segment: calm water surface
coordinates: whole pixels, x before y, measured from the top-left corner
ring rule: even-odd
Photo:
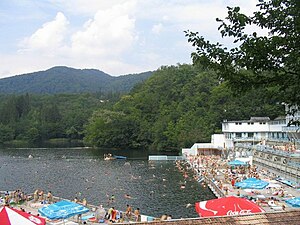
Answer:
[[[80,198],[85,197],[89,203],[97,205],[102,204],[107,207],[109,196],[115,195],[116,200],[113,204],[117,209],[126,210],[126,204],[131,204],[134,208],[139,207],[143,214],[159,217],[163,214],[171,214],[173,218],[188,217],[197,217],[194,207],[194,202],[215,198],[209,190],[198,183],[191,178],[184,179],[183,175],[175,166],[174,161],[154,162],[147,162],[148,153],[140,151],[118,151],[116,154],[129,157],[126,161],[122,160],[103,161],[103,154],[108,152],[104,150],[86,149],[0,149],[0,190],[14,190],[20,188],[28,193],[33,193],[35,189],[40,188],[46,192],[51,191],[56,196],[72,200],[76,195]],[[181,190],[180,186],[186,181],[186,188]],[[128,199],[123,196],[128,193],[132,198]],[[34,158],[28,159],[31,154]],[[190,207],[185,207],[189,204],[193,205]]]

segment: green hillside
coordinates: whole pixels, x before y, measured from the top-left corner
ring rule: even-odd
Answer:
[[[47,70],[0,79],[0,93],[5,94],[20,94],[24,93],[47,94],[70,93],[74,93],[101,92],[105,93],[112,92],[118,92],[122,93],[127,92],[137,83],[141,82],[151,76],[152,72],[147,72],[139,74],[133,74],[116,77],[110,75],[98,70],[92,69],[77,69],[59,66]]]

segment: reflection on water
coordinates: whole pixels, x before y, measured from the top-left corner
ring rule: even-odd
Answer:
[[[84,149],[75,149],[0,149],[0,186],[2,190],[14,190],[20,188],[28,193],[32,193],[35,189],[40,188],[46,192],[51,191],[55,196],[72,199],[76,196],[80,198],[84,197],[92,204],[108,206],[108,199],[111,195],[115,195],[115,202],[110,204],[121,210],[126,210],[126,204],[131,204],[134,208],[139,207],[142,214],[159,217],[163,214],[171,214],[173,218],[188,217],[197,217],[194,207],[194,202],[214,198],[213,194],[205,187],[203,187],[191,178],[185,179],[175,166],[175,162],[169,161],[151,163],[147,161],[147,153],[142,151],[119,151],[115,154],[127,156],[128,160],[121,160],[103,161],[103,154],[110,152],[106,150]],[[186,182],[186,186],[183,190],[179,187]],[[34,158],[28,158],[30,154]],[[126,194],[132,198],[125,197]]]

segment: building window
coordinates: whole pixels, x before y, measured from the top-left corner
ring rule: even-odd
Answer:
[[[242,137],[242,133],[235,133],[235,137],[240,138]]]

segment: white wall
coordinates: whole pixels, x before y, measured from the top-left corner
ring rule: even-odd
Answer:
[[[214,147],[215,145],[215,148],[220,148],[218,147],[224,148],[225,146],[225,135],[223,134],[213,134],[211,137],[211,142]]]
[[[258,122],[254,122],[253,124],[249,124],[246,122],[241,122],[241,124],[237,125],[236,122],[224,122],[222,126],[222,131],[225,132],[268,132],[269,130],[269,126],[266,122],[266,124],[261,124]]]

